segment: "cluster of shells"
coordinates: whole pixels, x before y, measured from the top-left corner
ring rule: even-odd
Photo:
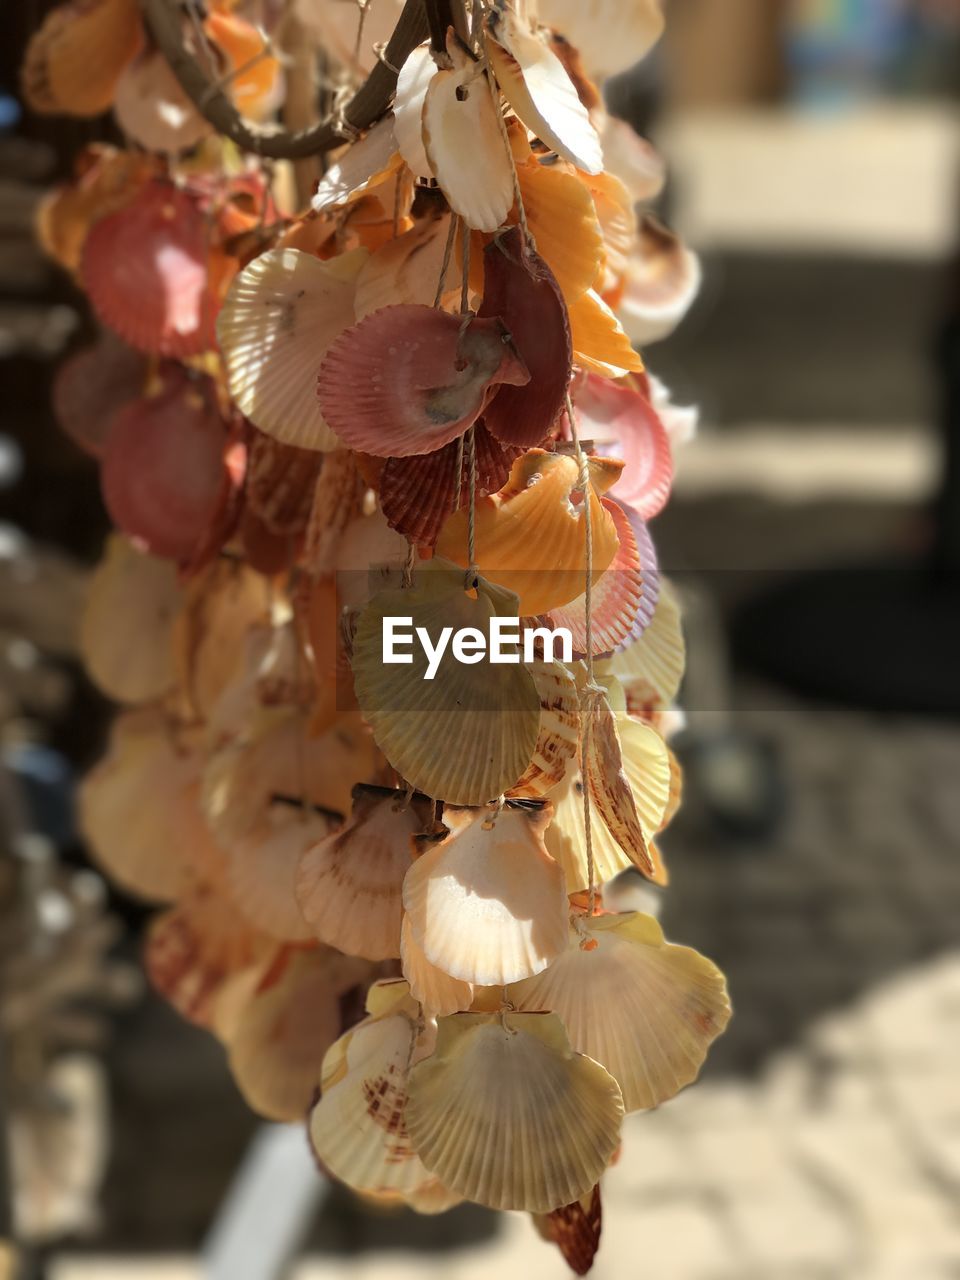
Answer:
[[[54,400],[64,430],[99,462],[103,500],[117,529],[91,584],[82,641],[92,677],[121,705],[106,755],[82,786],[82,825],[97,860],[124,889],[161,904],[145,942],[148,974],[174,1007],[223,1041],[236,1082],[255,1110],[276,1120],[306,1119],[318,1163],[362,1194],[435,1213],[463,1199],[531,1213],[579,1271],[588,1268],[600,1236],[599,1177],[616,1156],[624,1113],[659,1106],[691,1081],[730,1014],[722,974],[698,953],[666,941],[654,917],[604,902],[604,886],[629,867],[664,885],[658,838],[679,805],[680,769],[666,742],[685,657],[675,596],[658,569],[647,524],[669,498],[674,450],[692,426],[636,352],[672,331],[697,291],[697,259],[645,209],[664,181],[656,153],[606,112],[593,81],[641,58],[663,25],[653,0],[474,4],[460,26],[405,58],[389,110],[334,157],[305,212],[292,207],[288,172],[242,155],[214,133],[144,31],[135,0],[92,0],[53,11],[27,51],[23,84],[35,109],[86,115],[112,106],[130,146],[90,148],[40,213],[41,241],[85,291],[103,335],[60,369]],[[183,48],[207,59],[247,117],[268,119],[284,99],[283,70],[267,35],[230,3],[184,18]],[[423,657],[387,666],[381,648],[383,619],[402,615],[427,635],[513,618],[520,629],[568,628],[573,658],[465,665],[446,654],[428,681]],[[373,63],[400,10],[392,0],[357,7],[338,0],[297,0],[301,30],[320,37],[349,77]]]

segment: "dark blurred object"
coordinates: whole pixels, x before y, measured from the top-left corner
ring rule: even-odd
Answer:
[[[960,396],[960,258],[953,268],[951,296],[936,351],[936,369],[940,387],[944,466],[941,488],[934,510],[934,525],[930,553],[925,560],[903,565],[870,563],[815,572],[780,586],[741,609],[734,624],[734,649],[740,662],[801,692],[842,704],[896,712],[960,716]]]
[[[730,106],[738,104],[775,102],[782,98],[786,83],[782,28],[784,13],[783,0],[671,0],[663,52],[668,66],[665,76],[671,106]]]

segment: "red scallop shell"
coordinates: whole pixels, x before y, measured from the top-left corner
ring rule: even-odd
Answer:
[[[100,481],[104,500],[113,522],[127,535],[145,545],[152,554],[176,560],[190,560],[199,544],[209,536],[210,527],[220,510],[229,478],[223,457],[229,441],[226,425],[216,408],[212,384],[206,379],[192,381],[178,365],[167,368],[160,393],[130,403],[117,413],[103,455]]]
[[[469,500],[469,454],[464,445],[460,480],[458,486],[457,463],[461,443],[457,439],[432,454],[420,457],[386,459],[379,477],[380,504],[384,515],[391,526],[418,544],[433,546],[448,516],[459,506],[465,506]],[[491,436],[482,420],[474,426],[478,495],[497,492],[507,481],[513,461],[522,450],[502,444]]]
[[[281,443],[251,427],[249,445],[246,487],[247,509],[256,516],[268,532],[282,537],[302,535],[306,530],[324,454]]]
[[[165,180],[149,180],[130,204],[96,222],[84,241],[81,263],[81,281],[99,318],[132,346],[145,352],[183,358],[215,347],[214,318],[217,305],[208,287],[208,222],[198,199]]]
[[[92,456],[101,456],[107,435],[118,410],[141,395],[146,381],[148,366],[144,356],[122,342],[106,330],[93,345],[77,352],[61,364],[54,378],[52,397],[54,412],[61,428],[76,445]]]
[[[526,245],[520,228],[515,226],[503,235],[495,237],[484,251],[484,291],[479,316],[501,318],[531,376],[526,385],[501,387],[485,411],[485,420],[489,430],[503,442],[527,448],[541,444],[553,431],[563,411],[572,368],[572,344],[566,305],[555,277],[541,257]]]

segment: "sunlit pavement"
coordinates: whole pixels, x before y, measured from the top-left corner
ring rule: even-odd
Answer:
[[[960,951],[898,976],[843,1012],[821,1019],[798,1047],[774,1058],[756,1083],[705,1083],[654,1114],[632,1119],[626,1127],[624,1156],[605,1181],[605,1237],[593,1274],[600,1280],[655,1274],[677,1280],[947,1280],[960,1270],[960,1102],[955,1071],[960,1056]],[[480,1280],[495,1274],[561,1278],[569,1274],[560,1259],[545,1248],[522,1215],[504,1215],[503,1230],[490,1244],[435,1257],[406,1253],[306,1260],[294,1269],[293,1280],[341,1277],[357,1280]],[[54,1280],[186,1280],[201,1273],[188,1259],[146,1263],[130,1259],[65,1261],[53,1269]]]

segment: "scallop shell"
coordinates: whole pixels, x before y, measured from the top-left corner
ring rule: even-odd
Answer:
[[[216,304],[208,286],[208,222],[199,200],[169,182],[158,179],[147,182],[129,204],[97,220],[84,241],[81,265],[81,281],[99,318],[131,345],[146,352],[181,358],[200,354],[214,346],[214,316]]]
[[[731,1012],[723,976],[714,964],[692,949],[667,943],[658,922],[647,914],[583,918],[579,924],[582,935],[572,931],[567,951],[547,972],[511,987],[507,998],[521,1010],[552,1010],[562,1020],[573,1048],[602,1064],[619,1083],[626,1112],[659,1106],[696,1078],[711,1043],[725,1029]]]
[[[630,124],[616,117],[607,115],[601,130],[605,172],[619,179],[625,186],[634,202],[651,202],[661,195],[666,182],[666,166],[663,158],[651,142],[637,134]]]
[[[196,1025],[209,1027],[215,1004],[228,981],[253,963],[262,950],[262,943],[237,915],[230,900],[210,889],[194,890],[172,908],[155,916],[148,926],[144,950],[144,967],[152,986],[183,1017]]]
[[[592,195],[584,181],[562,163],[548,164],[533,159],[518,167],[517,175],[528,224],[539,254],[553,273],[569,306],[596,284],[601,274],[604,257],[603,237]]]
[[[357,608],[367,603],[376,592],[387,585],[400,585],[402,570],[408,554],[408,544],[405,538],[390,528],[381,511],[376,510],[352,521],[345,530],[336,553],[336,567],[338,595],[345,608]]]
[[[167,561],[140,553],[125,537],[115,534],[109,538],[104,557],[90,581],[80,628],[80,647],[87,672],[104,693],[118,701],[130,703],[146,702],[164,696],[174,685],[176,676],[172,640],[172,625],[183,598],[174,567]]]
[[[477,499],[475,525],[475,561],[486,578],[517,595],[521,616],[538,616],[578,598],[584,588],[586,569],[586,529],[582,504],[575,507],[571,495],[580,485],[580,469],[575,457],[532,449],[514,462],[509,481],[497,494]],[[616,554],[618,543],[614,519],[601,504],[599,495],[614,483],[622,464],[613,460],[589,458],[593,583],[597,582]],[[462,509],[448,519],[436,544],[437,554],[467,566],[469,513]]]
[[[571,372],[572,350],[566,307],[558,283],[540,255],[526,246],[519,226],[492,240],[484,252],[484,286],[479,316],[501,318],[531,377],[523,386],[502,386],[485,410],[485,425],[501,441],[526,448],[540,444],[551,434],[564,409]]]
[[[527,27],[516,14],[508,10],[493,9],[488,12],[486,51],[498,83],[505,97],[522,123],[545,144],[580,169],[592,175],[603,168],[602,147],[588,113],[562,63],[546,42]]]
[[[405,805],[403,792],[361,785],[354,788],[352,814],[344,827],[305,847],[296,875],[296,896],[302,915],[313,933],[322,941],[348,954],[379,960],[399,957],[403,879],[412,861],[412,836],[430,826],[433,806],[423,797],[414,797]]]
[[[514,796],[541,798],[562,781],[569,763],[578,751],[580,722],[578,689],[570,672],[558,661],[540,662],[527,665],[536,685],[541,705],[539,737],[533,757],[523,776],[511,791]]]
[[[196,870],[220,864],[223,857],[204,821],[198,803],[200,757],[184,742],[180,743],[161,712],[151,709],[122,714],[114,723],[108,753],[85,778],[80,787],[80,825],[96,863],[127,892],[154,901],[174,901],[186,891]]]
[[[314,213],[321,213],[348,203],[388,179],[399,167],[402,162],[397,146],[392,113],[387,113],[364,135],[345,149],[327,171],[318,186],[311,203]]]
[[[545,1213],[572,1202],[592,1190],[618,1146],[623,1104],[616,1083],[599,1064],[572,1052],[560,1020],[553,1015],[461,1013],[439,1021],[436,1053],[412,1068],[409,1076],[406,1121],[414,1146],[427,1168],[465,1198],[495,1208]]]
[[[24,97],[31,110],[41,113],[93,117],[109,109],[113,99],[117,80],[127,62],[135,56],[144,39],[137,0],[94,0],[85,4],[62,4],[48,13],[43,24],[32,38],[25,53],[21,75]]]
[[[116,526],[156,555],[182,561],[191,558],[219,510],[228,481],[224,458],[228,440],[226,426],[216,406],[213,385],[206,380],[192,384],[177,367],[172,367],[159,393],[129,403],[115,415],[104,449],[100,477],[104,503]]]
[[[665,26],[661,0],[585,0],[539,0],[538,15],[541,21],[563,32],[580,53],[591,75],[604,78],[628,69],[646,55],[660,37]]]
[[[623,182],[612,174],[601,172],[588,179],[604,241],[604,266],[602,282],[598,291],[602,293],[619,287],[626,273],[629,259],[637,238],[637,217],[634,207],[634,199]]]
[[[369,966],[323,948],[306,951],[284,951],[245,1008],[229,1044],[229,1066],[240,1092],[253,1110],[272,1121],[302,1122],[315,1093],[324,1054],[340,1032],[340,996],[370,976]]]
[[[228,744],[210,756],[204,773],[203,802],[208,821],[226,846],[255,832],[266,817],[271,804],[284,801],[316,807],[335,815],[349,811],[351,778],[367,776],[373,769],[372,743],[362,727],[346,717],[320,738],[309,738],[304,716],[296,709],[282,708],[254,719],[243,739]]]
[[[631,372],[642,372],[644,367],[640,355],[633,349],[630,339],[614,313],[599,295],[591,288],[568,307],[575,362],[585,369],[609,378],[620,378]]]
[[[647,718],[669,706],[676,696],[681,684],[685,662],[685,646],[677,597],[669,581],[661,577],[658,601],[649,625],[640,637],[610,659],[610,670],[624,683],[631,705],[647,707]]]
[[[566,1263],[576,1275],[584,1276],[589,1273],[599,1248],[602,1225],[602,1211],[600,1185],[596,1184],[592,1191],[571,1204],[554,1210],[546,1215],[536,1215],[533,1222],[542,1238],[557,1245]]]
[[[225,360],[230,393],[238,406],[259,429],[285,444],[328,452],[340,446],[336,436],[324,420],[316,401],[316,376],[325,350],[352,321],[356,279],[366,260],[365,251],[356,251],[324,262],[297,249],[274,249],[256,258],[234,279],[217,322],[218,341]]]
[[[60,426],[75,444],[92,456],[100,457],[114,417],[118,410],[141,396],[147,379],[147,361],[143,355],[122,343],[106,330],[92,346],[82,349],[60,364],[54,377],[52,396],[54,411]]]
[[[658,598],[659,580],[655,551],[645,524],[636,514],[609,498],[602,498],[602,504],[616,525],[619,546],[615,557],[591,592],[591,645],[594,656],[612,652],[643,632],[650,621]],[[574,654],[578,658],[586,654],[586,597],[584,593],[576,600],[550,613],[553,626],[564,626],[571,632]]]
[[[663,340],[673,332],[689,310],[699,290],[702,275],[698,256],[685,247],[680,238],[648,213],[642,220],[636,249],[629,262],[624,287],[617,306],[617,313],[624,330],[633,344],[644,346]]]
[[[662,510],[670,494],[673,476],[673,456],[669,437],[659,416],[648,397],[631,385],[614,382],[590,372],[577,387],[574,404],[580,438],[593,440],[607,455],[623,458],[625,465],[615,487],[615,498],[635,509],[644,520],[652,519]]]
[[[654,375],[647,373],[645,377],[653,407],[660,419],[673,451],[695,439],[699,423],[699,408],[695,405],[678,405],[674,403],[669,389]]]
[[[390,525],[421,546],[434,545],[450,513],[468,504],[470,492],[469,451],[461,440],[455,440],[434,453],[410,458],[390,458],[386,460],[378,482],[381,508]],[[473,427],[476,470],[476,492],[481,496],[498,491],[507,481],[512,463],[519,455],[519,449],[503,446],[488,431],[483,420],[479,420]],[[460,462],[460,475],[458,481],[457,468],[458,458]]]
[[[196,109],[181,87],[164,56],[157,49],[147,49],[128,64],[117,82],[113,105],[116,120],[126,135],[147,150],[164,153],[174,153],[194,147],[213,132],[211,125]]]
[[[669,759],[666,747],[659,735],[649,726],[622,715],[618,721],[623,771],[636,806],[639,829],[644,839],[655,882],[663,883],[664,875],[649,840],[660,828],[669,802],[671,781]],[[555,810],[554,819],[544,836],[547,849],[562,867],[570,894],[586,889],[589,883],[584,827],[582,781],[577,761],[571,761],[563,781],[547,795]],[[603,883],[634,864],[610,831],[595,805],[592,814],[592,845],[596,883]]]
[[[244,671],[244,640],[252,626],[267,623],[271,606],[270,583],[246,565],[224,558],[215,560],[193,576],[186,585],[184,606],[176,619],[173,638],[179,689],[191,712],[200,720],[209,718],[224,692]]]
[[[262,710],[273,707],[291,706],[302,707],[308,704],[313,688],[302,637],[294,621],[276,617],[253,619],[239,641],[240,653],[238,663],[206,717],[206,742],[216,744],[241,736]]]
[[[477,985],[501,985],[541,971],[561,953],[566,942],[567,900],[562,871],[544,849],[542,832],[550,817],[550,808],[531,811],[508,807],[494,817],[488,810],[446,811],[444,819],[452,834],[421,853],[407,873],[403,887],[403,902],[412,936],[428,962],[450,976]]]
[[[448,238],[450,215],[424,219],[402,234],[386,243],[369,257],[358,276],[355,303],[356,320],[361,320],[382,307],[403,304],[433,305],[441,276]],[[451,256],[444,277],[444,287],[440,302],[448,306],[459,301],[461,269]]]
[[[158,159],[136,152],[122,152],[103,144],[91,144],[76,158],[73,180],[54,189],[37,204],[36,223],[38,238],[45,252],[74,276],[79,274],[83,248],[89,230],[97,219],[122,208],[136,196],[145,181],[156,174]]]
[[[424,146],[422,117],[428,87],[437,69],[428,44],[424,44],[410,52],[398,75],[394,104],[395,132],[398,147],[404,160],[416,177],[431,178],[433,171]]]
[[[416,1024],[402,1012],[366,1020],[345,1035],[329,1054],[335,1064],[324,1061],[322,1096],[309,1115],[309,1134],[313,1151],[324,1167],[356,1191],[381,1195],[388,1193],[405,1198],[435,1181],[412,1148],[405,1121],[407,1071],[416,1043]]]
[[[245,491],[247,505],[273,534],[299,536],[304,533],[310,516],[323,456],[314,451],[283,444],[258,431],[253,431],[249,439]]]
[[[619,724],[604,694],[592,700],[592,720],[584,763],[584,774],[599,815],[613,837],[634,864],[649,877],[656,870],[646,844],[659,828],[670,794],[670,769],[665,743],[651,726],[621,716]],[[619,730],[620,726],[631,735],[633,761],[643,760],[643,768],[635,768],[633,777],[628,777],[624,767],[624,754]],[[646,829],[640,814],[649,816]]]
[[[298,867],[305,852],[328,834],[336,823],[332,817],[288,807],[274,806],[259,827],[231,846],[227,874],[227,884],[234,903],[244,917],[253,927],[279,941],[298,942],[313,939],[314,931],[303,919],[294,893]]]
[[[270,52],[270,45],[255,25],[236,14],[212,9],[204,21],[204,30],[229,63],[228,81],[225,88],[242,114],[259,118],[280,105],[278,99],[282,90],[282,78],[279,61]]]
[[[315,487],[306,531],[303,558],[306,569],[313,578],[332,571],[335,567],[337,547],[350,523],[362,515],[363,485],[352,451],[341,449],[325,454],[318,481]]]
[[[682,767],[675,753],[667,747],[670,769],[670,790],[668,802],[661,820],[660,831],[664,830],[672,821],[679,810],[682,801],[683,785],[683,772]]]
[[[420,1004],[426,1017],[444,1016],[470,1008],[474,997],[474,987],[472,983],[453,978],[428,961],[412,932],[409,916],[403,915],[400,948],[403,975],[409,984],[411,994]]]
[[[459,662],[448,647],[432,680],[426,680],[427,661],[422,646],[415,644],[410,665],[385,665],[382,659],[383,618],[410,616],[413,627],[423,627],[436,646],[442,629],[472,627],[487,635],[491,617],[516,617],[516,597],[479,578],[474,596],[466,594],[463,571],[437,558],[419,568],[412,588],[380,591],[359,615],[354,637],[352,661],[357,698],[378,745],[399,775],[424,794],[456,804],[481,804],[502,794],[524,773],[536,745],[539,721],[539,699],[532,679],[524,667],[491,663],[488,656],[473,666]]]
[[[484,231],[495,231],[505,222],[514,202],[513,168],[509,152],[503,137],[490,85],[481,65],[462,50],[452,32],[447,41],[447,51],[453,70],[440,69],[431,79],[426,93],[422,117],[422,136],[428,162],[452,210],[463,218],[469,227]]]
[[[429,306],[399,305],[383,308],[342,333],[331,345],[321,364],[317,386],[322,414],[346,445],[363,452],[398,457],[431,453],[463,434],[480,415],[496,387],[505,382],[522,386],[530,376],[508,343],[502,325],[495,319],[471,319],[465,326],[460,318]]]

